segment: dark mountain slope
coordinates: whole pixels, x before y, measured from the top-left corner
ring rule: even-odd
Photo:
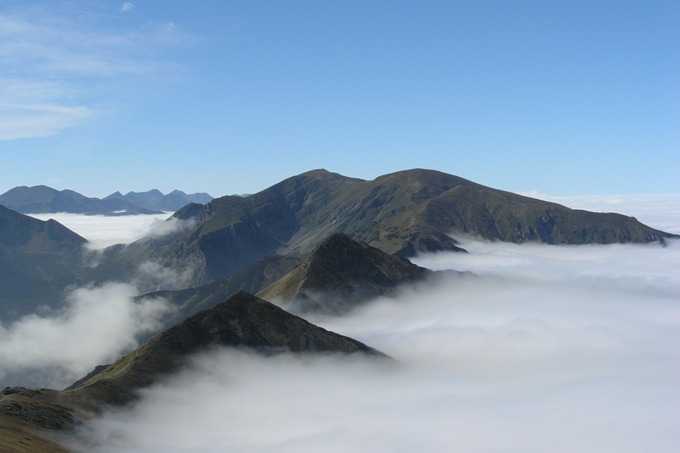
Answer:
[[[61,291],[70,284],[74,283],[82,271],[83,261],[83,246],[87,241],[80,236],[53,220],[41,221],[0,206],[0,320],[7,322],[23,315],[35,312],[36,308],[41,305],[53,306],[60,302]]]
[[[268,300],[290,305],[290,309],[300,313],[312,311],[328,314],[340,314],[350,310],[364,301],[388,293],[400,285],[421,280],[432,272],[411,263],[407,259],[387,254],[378,249],[355,241],[345,234],[337,233],[332,235],[326,240],[298,267],[260,292],[258,296]]]
[[[302,227],[298,220],[298,214],[309,226],[304,229],[318,227],[318,231],[311,234],[319,236],[319,241],[311,244],[315,246],[327,236],[324,219],[317,219],[317,214],[321,207],[328,203],[337,191],[343,191],[360,181],[320,170],[306,173],[286,180],[261,192],[247,197],[227,196],[216,199],[206,205],[191,204],[176,212],[173,217],[180,220],[195,220],[196,224],[191,229],[158,239],[143,239],[123,248],[109,251],[107,260],[103,261],[96,273],[100,278],[113,274],[129,277],[138,262],[149,259],[171,268],[192,273],[192,286],[198,286],[227,278],[261,259],[283,252]],[[300,257],[309,252],[312,248],[303,250]]]
[[[230,277],[202,286],[173,291],[158,291],[145,294],[139,298],[163,298],[176,308],[173,315],[163,323],[168,327],[181,321],[203,310],[209,309],[241,290],[254,294],[283,276],[300,264],[300,260],[294,257],[277,255],[267,257],[237,272]]]
[[[211,309],[203,311],[164,331],[112,365],[98,367],[90,374],[63,391],[46,389],[6,388],[0,394],[0,451],[66,451],[59,446],[59,441],[65,441],[79,423],[91,417],[107,404],[123,405],[136,399],[137,391],[152,384],[162,377],[177,371],[183,366],[191,355],[209,350],[217,346],[245,348],[265,354],[284,352],[303,353],[360,353],[382,358],[387,356],[358,341],[326,330],[310,323],[246,292],[240,292]]]
[[[161,375],[173,372],[179,368],[189,355],[204,351],[213,346],[228,346],[252,348],[265,353],[288,351],[299,353],[309,352],[314,353],[323,352],[346,353],[362,352],[373,355],[384,356],[379,352],[355,340],[327,331],[250,294],[242,291],[209,310],[198,313],[153,338],[136,350],[90,377],[76,384],[65,392],[80,401],[93,400],[100,403],[123,404],[133,400],[138,389],[150,385]]]
[[[341,232],[391,254],[410,257],[419,252],[451,250],[460,250],[450,233],[474,234],[486,239],[518,242],[540,241],[552,244],[568,244],[657,241],[672,235],[650,228],[629,217],[573,210],[560,205],[517,195],[483,186],[461,178],[435,171],[417,169],[390,174],[368,181],[349,178],[322,170],[316,170],[293,177],[249,197],[224,197],[216,199],[204,206],[190,204],[175,214],[178,219],[196,219],[194,228],[159,242],[145,240],[127,247],[110,265],[123,271],[140,259],[151,259],[176,269],[191,269],[193,285],[200,285],[228,277],[239,270],[266,256],[285,254],[304,257],[332,233]]]
[[[59,191],[43,185],[30,187],[23,186],[12,189],[0,196],[0,204],[6,207],[22,213],[54,213],[63,212],[87,214],[113,215],[120,214],[149,214],[159,212],[154,210],[145,209],[125,200],[113,198],[104,200],[86,197],[72,190],[65,190]]]
[[[622,243],[626,242],[643,243],[658,241],[675,236],[640,224],[635,218],[613,213],[596,213],[587,211],[570,209],[561,205],[488,188],[481,186],[460,186],[430,200],[417,219],[442,231],[457,232],[476,235],[486,239],[499,240],[510,242],[538,241],[549,244]]]

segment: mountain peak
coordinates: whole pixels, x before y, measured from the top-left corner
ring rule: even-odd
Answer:
[[[124,197],[120,191],[117,191],[103,198],[103,200],[112,199],[123,199]]]
[[[387,293],[404,283],[414,282],[423,278],[429,274],[428,270],[415,265],[406,259],[388,254],[365,243],[361,243],[342,233],[334,233],[323,241],[307,258],[302,264],[278,281],[264,289],[258,296],[291,304],[291,310],[305,312],[313,311],[331,314],[339,314],[350,310],[364,301]]]
[[[297,353],[312,352],[364,353],[379,356],[384,355],[360,342],[318,327],[270,303],[244,291],[239,291],[226,300],[210,309],[198,313],[152,338],[139,348],[97,373],[68,389],[75,397],[91,399],[104,403],[124,404],[134,399],[135,391],[152,383],[161,375],[175,371],[184,363],[188,355],[203,352],[214,346],[246,347],[257,351],[274,352],[288,351]]]

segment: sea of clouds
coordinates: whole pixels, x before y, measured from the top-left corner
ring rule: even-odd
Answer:
[[[148,235],[164,233],[172,226],[176,226],[179,222],[174,219],[166,224],[165,220],[170,218],[172,212],[158,214],[144,215],[125,215],[117,216],[85,215],[69,213],[51,213],[29,214],[33,217],[42,220],[53,219],[85,238],[89,241],[88,248],[94,250],[99,250],[109,246],[122,243],[128,244]]]
[[[119,281],[68,289],[65,294],[64,306],[59,309],[42,308],[40,312],[25,316],[11,323],[0,320],[0,386],[19,385],[30,387],[64,388],[85,375],[98,365],[112,362],[137,346],[139,338],[157,330],[166,316],[172,312],[172,308],[162,298],[136,300],[136,296],[144,292],[162,288],[171,288],[186,277],[152,262],[139,263],[135,278],[131,281]],[[44,221],[52,218],[88,239],[87,250],[97,251],[111,245],[122,243],[126,244],[145,237],[159,237],[188,227],[187,222],[168,217],[171,213],[148,215],[122,216],[90,216],[67,213],[31,215]]]
[[[362,357],[259,356],[225,348],[195,358],[189,368],[174,377],[143,391],[141,401],[131,408],[112,411],[85,427],[77,451],[260,451],[283,452],[316,451],[500,451],[534,452],[673,451],[680,442],[680,243],[674,241],[668,246],[601,246],[573,247],[521,246],[466,241],[471,254],[440,254],[420,257],[416,262],[439,269],[472,270],[477,276],[453,276],[404,289],[396,298],[381,298],[343,318],[309,318],[326,328],[361,340],[396,359],[389,363]]]
[[[136,347],[139,336],[158,330],[164,316],[173,310],[163,299],[150,299],[139,302],[134,299],[139,294],[134,284],[118,283],[75,288],[67,292],[65,306],[61,309],[27,315],[8,325],[0,323],[0,385],[13,386],[64,388],[92,371],[96,365],[114,362],[124,353]]]
[[[380,298],[346,316],[309,318],[313,323],[360,340],[394,357],[387,362],[358,356],[261,356],[231,349],[219,349],[195,357],[184,371],[141,392],[141,400],[129,408],[109,410],[83,427],[76,442],[68,446],[76,451],[272,451],[344,451],[599,452],[672,452],[680,441],[680,241],[646,245],[568,246],[494,243],[459,237],[470,254],[425,254],[414,261],[435,270],[451,269],[474,272],[475,276],[452,276],[405,288],[393,298]],[[678,206],[658,206],[658,220]],[[680,217],[670,217],[669,225],[680,225]],[[621,205],[619,212],[638,216]]]

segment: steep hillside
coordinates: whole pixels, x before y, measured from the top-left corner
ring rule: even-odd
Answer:
[[[295,257],[275,255],[261,260],[250,265],[227,278],[202,286],[172,291],[164,290],[144,294],[139,298],[163,298],[176,308],[171,317],[163,322],[168,327],[185,319],[203,310],[209,309],[241,290],[254,294],[283,276],[302,262]]]
[[[36,308],[41,305],[56,306],[61,300],[61,291],[70,284],[74,283],[82,273],[83,261],[83,246],[87,241],[80,236],[53,220],[41,221],[0,206],[0,320],[7,322],[23,315],[35,312]]]
[[[209,310],[202,311],[156,336],[131,353],[86,379],[77,383],[65,392],[78,400],[88,400],[111,404],[124,404],[134,399],[136,391],[152,383],[161,375],[173,372],[180,367],[188,355],[208,350],[211,346],[222,346],[245,347],[267,353],[288,351],[298,353],[312,353],[325,352],[348,353],[360,352],[378,356],[384,355],[358,341],[327,331],[248,293],[241,291]]]
[[[298,267],[260,292],[259,297],[282,304],[294,312],[313,312],[329,314],[341,314],[372,298],[386,294],[402,284],[418,281],[430,274],[428,270],[415,265],[403,258],[387,254],[378,249],[355,241],[345,234],[335,233],[327,239]]]
[[[538,241],[550,244],[570,244],[661,241],[673,235],[645,226],[632,217],[581,211],[483,186],[459,177],[435,171],[415,169],[386,175],[371,181],[349,178],[322,170],[316,170],[292,177],[258,193],[245,197],[228,196],[216,199],[204,206],[191,204],[175,213],[175,219],[194,219],[195,225],[190,229],[159,241],[143,240],[113,255],[108,271],[124,272],[141,259],[148,259],[191,274],[192,285],[205,284],[225,278],[265,257],[280,254],[304,257],[332,233],[341,232],[390,254],[413,256],[419,252],[460,250],[451,234],[474,234],[486,239],[516,242]]]
[[[332,353],[345,354],[360,353],[382,358],[387,356],[358,341],[326,330],[310,323],[246,292],[238,292],[227,300],[195,315],[157,335],[135,350],[111,365],[98,367],[90,374],[63,391],[47,389],[5,388],[0,394],[0,451],[21,451],[62,452],[59,442],[68,438],[74,428],[107,405],[123,405],[136,399],[139,390],[180,369],[191,355],[207,351],[217,346],[244,348],[267,355],[281,352],[304,353]]]

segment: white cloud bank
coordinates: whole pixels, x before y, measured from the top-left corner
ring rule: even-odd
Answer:
[[[138,335],[159,329],[160,319],[171,310],[166,302],[160,299],[146,300],[140,303],[133,300],[138,291],[131,285],[119,283],[109,283],[101,286],[73,289],[66,298],[67,305],[63,310],[26,316],[7,326],[0,325],[0,382],[9,385],[42,386],[62,388],[71,384],[91,371],[95,366],[118,359],[121,354],[136,347]]]
[[[516,451],[527,452],[674,451],[680,440],[680,246],[673,240],[666,249],[657,245],[557,246],[481,242],[468,239],[463,244],[470,254],[438,254],[419,257],[417,263],[435,269],[470,270],[479,277],[434,281],[402,292],[396,299],[380,299],[347,317],[312,320],[330,329],[359,339],[394,356],[398,362],[384,365],[360,358],[278,356],[267,358],[224,349],[197,358],[184,373],[144,391],[142,402],[130,409],[109,412],[85,427],[74,451],[391,451]],[[132,302],[133,288],[115,285],[78,290],[72,297],[70,308],[59,314],[28,317],[0,331],[0,379],[12,369],[32,370],[40,385],[65,386],[100,364],[115,359],[163,311],[162,305],[137,306]],[[147,216],[114,217],[72,216],[80,225],[56,218],[87,238],[119,244],[150,230],[156,220]],[[674,198],[668,198],[649,213],[656,218],[667,216],[671,224],[680,225]],[[638,216],[635,203],[624,200],[615,211]]]
[[[127,244],[135,241],[147,235],[158,237],[176,231],[187,226],[186,221],[176,221],[165,222],[172,214],[168,212],[161,214],[114,216],[95,216],[67,213],[30,214],[30,216],[41,220],[53,219],[80,235],[89,241],[88,247],[92,249],[101,249],[116,244]]]
[[[350,451],[382,452],[405,451],[528,452],[675,451],[680,439],[680,243],[672,240],[669,246],[517,246],[498,243],[465,243],[475,253],[423,256],[418,263],[477,272],[479,276],[436,280],[404,291],[394,299],[383,298],[343,318],[313,319],[326,327],[361,340],[392,355],[398,361],[387,365],[362,358],[277,356],[266,358],[232,350],[219,350],[196,358],[186,371],[143,392],[142,402],[129,409],[110,412],[86,426],[76,451],[269,451],[273,452]]]
[[[576,209],[581,209],[596,212],[614,212],[635,217],[643,223],[663,231],[680,234],[680,194],[649,194],[627,195],[598,195],[576,196],[552,196],[533,191],[522,194],[527,196],[557,203]]]

